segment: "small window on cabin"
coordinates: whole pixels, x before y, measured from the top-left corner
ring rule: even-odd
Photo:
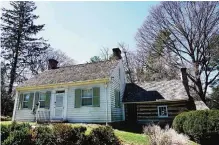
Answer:
[[[156,107],[158,108],[158,117],[168,117],[168,113],[167,106],[160,106]]]
[[[23,103],[23,108],[28,108],[28,103],[30,96],[30,94],[24,94]]]
[[[82,92],[82,98],[81,96],[82,100],[82,106],[91,106],[92,104],[93,93],[92,89],[83,89]]]
[[[45,103],[46,97],[46,93],[42,93],[41,91],[39,98],[40,106],[40,108],[45,108]]]

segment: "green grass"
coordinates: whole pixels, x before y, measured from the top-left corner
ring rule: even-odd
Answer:
[[[134,133],[122,131],[115,129],[115,135],[125,144],[127,144],[132,145],[130,144],[137,145],[147,145],[149,144],[149,140],[148,136],[141,134]]]

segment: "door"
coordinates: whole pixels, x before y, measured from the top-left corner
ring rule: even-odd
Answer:
[[[55,110],[54,113],[54,118],[57,119],[63,119],[63,116],[64,112],[63,114],[64,110],[64,95],[66,94],[62,93],[59,93],[55,95],[55,99],[54,102],[55,100],[54,104],[55,108],[53,109]]]

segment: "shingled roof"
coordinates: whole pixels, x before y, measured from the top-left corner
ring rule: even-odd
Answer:
[[[160,99],[171,100],[188,100],[188,96],[185,90],[181,80],[166,80],[162,81],[155,82],[155,81],[150,82],[146,82],[137,84],[132,83],[126,84],[125,92],[124,93],[123,102],[136,102],[151,101],[155,101]]]
[[[109,61],[104,61],[92,63],[88,63],[75,65],[70,66],[62,67],[55,69],[47,70],[32,78],[26,81],[22,84],[17,87],[24,87],[35,86],[53,84],[64,83],[68,83],[73,82],[90,80],[101,79],[109,77],[114,68],[116,67],[119,61],[117,60],[111,60]]]

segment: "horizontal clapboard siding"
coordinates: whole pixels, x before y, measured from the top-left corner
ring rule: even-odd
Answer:
[[[121,121],[122,121],[124,117],[123,116],[123,110],[124,108],[122,103],[121,102],[121,107],[119,107],[121,108],[115,107],[115,95],[114,91],[115,89],[120,90],[120,101],[122,101],[123,93],[124,95],[125,83],[125,74],[123,64],[121,59],[117,66],[112,73],[111,78],[113,78],[110,84],[110,92],[111,102],[112,122]],[[120,72],[120,76],[119,74]]]
[[[33,115],[31,110],[27,109],[26,110],[22,109],[24,110],[17,110],[15,113],[15,120],[18,121],[34,121],[34,115]]]
[[[67,101],[67,120],[70,122],[91,122],[104,123],[106,122],[106,92],[108,94],[108,90],[107,89],[105,93],[105,88],[104,84],[100,84],[98,85],[91,85],[76,87],[72,87],[68,88]],[[100,87],[100,107],[86,106],[82,106],[78,108],[75,108],[75,90],[79,88],[81,89],[86,88],[90,88],[92,87]],[[108,103],[108,122],[110,122],[110,103]],[[107,96],[109,97],[108,95]]]

